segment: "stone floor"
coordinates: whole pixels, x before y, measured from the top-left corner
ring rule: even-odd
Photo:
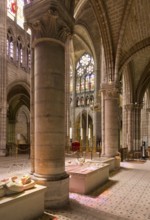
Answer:
[[[62,210],[45,210],[44,215],[37,220],[59,219],[57,220],[113,220],[150,220],[150,160],[143,161],[139,160],[135,160],[128,162],[127,161],[121,162],[121,166],[120,170],[113,171],[110,175],[109,181],[102,187],[99,188],[89,195],[81,195],[74,193],[69,193],[70,200],[70,204]],[[23,156],[19,155],[18,157],[8,157],[0,158],[0,178],[16,175],[27,174],[30,170],[30,161],[27,155]]]

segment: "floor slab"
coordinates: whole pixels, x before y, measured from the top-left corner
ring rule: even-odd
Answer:
[[[109,180],[104,186],[100,187],[90,195],[82,195],[75,193],[69,193],[70,201],[69,206],[61,210],[45,210],[47,219],[51,219],[50,216],[52,215],[57,216],[57,219],[62,220],[81,220],[85,219],[90,220],[92,219],[97,220],[150,220],[150,160],[143,161],[139,160],[132,161],[127,161],[121,162],[121,169],[113,171],[110,175]],[[0,177],[7,176],[14,174],[18,174],[25,173],[30,171],[30,162],[29,158],[24,156],[25,157],[13,158],[9,157],[0,159]],[[43,220],[46,220],[45,216]]]

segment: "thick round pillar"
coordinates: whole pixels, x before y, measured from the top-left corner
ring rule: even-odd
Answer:
[[[0,143],[0,156],[6,156],[7,152],[6,145],[6,128],[7,110],[7,70],[6,61],[7,63],[6,54],[6,49],[7,31],[7,3],[6,1],[2,1],[0,5],[1,24],[0,27],[0,52],[1,56],[0,61],[0,136],[1,134]]]
[[[118,124],[119,118],[117,106],[118,106],[117,102],[118,100],[114,98],[109,98],[108,96],[105,100],[105,155],[111,157],[116,155],[118,151]]]
[[[25,25],[26,27],[30,27],[33,36],[32,43],[34,47],[34,94],[32,94],[34,101],[34,133],[34,175],[38,182],[47,186],[47,191],[45,197],[45,208],[53,208],[51,207],[59,208],[65,205],[69,200],[69,176],[65,171],[65,140],[66,136],[65,121],[65,117],[67,113],[65,115],[65,55],[66,43],[69,36],[73,32],[74,20],[73,16],[70,10],[70,4],[66,4],[62,1],[33,1],[32,4],[29,4],[24,7]]]
[[[118,150],[119,140],[119,128],[118,130],[119,122],[119,108],[118,103],[119,105],[118,99],[119,101],[118,90],[114,87],[116,86],[112,85],[106,84],[105,86],[104,84],[102,89],[103,95],[103,103],[105,111],[103,125],[102,124],[104,131],[104,146],[105,150],[103,150],[105,154],[103,156],[109,157],[113,157],[117,155],[119,148]]]
[[[65,114],[64,109],[65,111],[65,53],[63,44],[60,41],[48,39],[46,40],[40,40],[36,43],[35,48],[35,68],[34,66],[35,74],[34,73],[35,81],[35,138],[35,171],[34,176],[36,177],[48,187],[47,194],[45,202],[45,207],[52,207],[64,205],[68,201],[69,193],[69,189],[68,176],[65,171],[65,133],[64,128]]]
[[[133,149],[133,130],[134,132],[133,125],[133,105],[131,104],[129,105],[128,106],[128,125],[127,123],[128,129],[128,151],[132,151]]]

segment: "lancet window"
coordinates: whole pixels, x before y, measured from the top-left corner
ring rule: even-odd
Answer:
[[[30,70],[31,68],[31,56],[30,45],[28,43],[27,50],[27,66]]]
[[[8,30],[7,37],[7,56],[12,59],[14,58],[14,45],[13,38],[12,34],[10,30]]]
[[[18,37],[17,41],[16,54],[16,61],[22,65],[23,61],[23,52],[22,45],[20,37]]]

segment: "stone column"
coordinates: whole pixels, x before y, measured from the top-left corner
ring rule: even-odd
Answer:
[[[144,141],[146,142],[146,147],[148,143],[148,124],[149,120],[148,116],[149,112],[148,108],[146,108],[146,105],[144,105],[141,111],[141,144],[143,140]]]
[[[123,121],[122,128],[122,146],[123,148],[128,147],[128,112],[126,106],[127,105],[123,105],[123,112],[122,123]]]
[[[47,186],[47,190],[45,196],[45,208],[58,208],[67,204],[69,200],[69,177],[65,170],[65,141],[66,133],[64,129],[65,127],[65,42],[73,24],[73,20],[69,15],[62,3],[58,1],[33,1],[31,6],[30,4],[26,6],[24,12],[27,23],[26,24],[31,28],[33,37],[34,57],[34,95],[33,97],[34,119],[34,177],[38,182]]]
[[[65,72],[65,90],[66,100],[65,110],[66,118],[65,116],[66,120],[65,123],[66,139],[65,143],[66,149],[68,152],[70,149],[70,38],[68,37],[66,44],[65,62],[66,69]]]
[[[103,109],[104,114],[101,116],[104,117],[102,125],[102,129],[104,133],[103,135],[104,141],[104,149],[102,149],[102,154],[103,156],[112,157],[116,155],[117,155],[119,142],[119,133],[118,129],[119,123],[119,95],[117,87],[112,83],[110,84],[103,84],[101,88],[102,95],[103,101],[102,100],[103,106],[104,111]]]
[[[95,107],[95,118],[94,123],[95,127],[94,125],[95,132],[94,130],[95,136],[95,149],[99,150],[100,146],[99,145],[97,149],[97,141],[101,140],[102,136],[101,131],[101,111],[100,113],[101,109],[101,99],[99,95],[100,86],[101,82],[101,71],[104,71],[100,69],[102,68],[102,62],[97,62],[96,64],[95,62],[95,86],[94,97],[94,101],[97,106],[97,110]],[[100,50],[99,57],[98,55],[97,60],[101,60],[102,58],[102,53]]]
[[[75,69],[73,69],[73,88],[72,103],[71,110],[72,124],[72,141],[75,141],[76,137],[76,129],[75,131],[76,125],[75,116],[76,102],[76,94],[75,79]]]
[[[135,123],[134,134],[134,150],[140,150],[141,144],[142,144],[141,141],[141,131],[140,133],[141,127],[141,110],[142,106],[139,104],[134,104],[134,118],[135,122],[134,125]]]
[[[7,96],[6,92],[7,80],[6,58],[7,57],[6,53],[7,43],[6,44],[7,36],[7,28],[6,24],[7,18],[7,1],[1,1],[0,8],[0,20],[1,18],[0,27],[0,67],[0,156],[5,156],[6,154],[6,122],[7,116],[6,118],[7,112]]]
[[[31,63],[30,80],[31,80],[30,87],[30,153],[31,169],[31,173],[33,174],[35,170],[34,165],[34,159],[35,147],[34,138],[35,140],[35,135],[34,131],[35,127],[35,122],[34,118],[35,120],[34,113],[35,115],[34,109],[35,111],[34,98],[34,89],[35,91],[34,84],[34,48],[32,48],[31,51]]]
[[[71,120],[72,125],[71,123],[72,129],[72,141],[75,141],[77,137],[76,130],[76,78],[75,65],[73,65],[72,78],[73,85],[72,100],[71,110],[71,114],[72,122]],[[71,40],[71,44],[73,44],[73,40]],[[73,48],[73,45],[72,46]]]
[[[101,134],[102,132],[101,137],[101,156],[105,156],[105,119],[104,121],[105,117],[105,110],[104,99],[104,95],[102,91],[100,90],[99,94],[101,95]]]
[[[147,146],[150,146],[150,108],[147,108],[148,120],[148,129],[147,134],[148,132],[148,137],[147,142],[148,140]]]
[[[41,178],[45,178],[49,183],[49,190],[53,194],[57,195],[59,191],[62,186],[62,196],[67,196],[67,190],[66,185],[68,181],[68,177],[65,172],[64,163],[65,158],[64,154],[65,148],[65,138],[64,123],[65,105],[64,101],[65,97],[64,87],[65,83],[65,71],[64,66],[65,62],[64,51],[64,46],[59,42],[51,40],[45,40],[40,42],[35,45],[35,99],[35,171],[34,176]],[[41,59],[43,57],[46,59]],[[50,195],[51,200],[52,195]]]
[[[134,126],[133,128],[134,121],[133,112],[134,108],[133,104],[127,104],[125,107],[127,114],[127,118],[126,118],[127,120],[126,129],[127,127],[126,134],[123,134],[127,137],[126,138],[127,143],[128,151],[132,151],[133,149],[133,140],[134,134],[133,130],[134,132]]]

